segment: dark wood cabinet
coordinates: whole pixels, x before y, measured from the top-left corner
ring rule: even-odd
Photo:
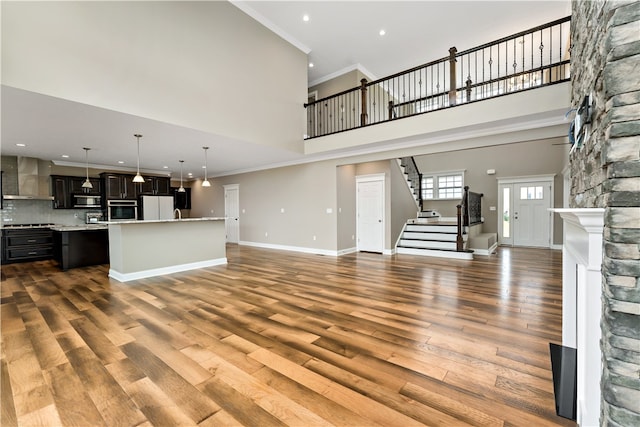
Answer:
[[[108,229],[85,229],[87,230],[53,231],[53,257],[62,270],[84,266],[104,264],[109,263],[109,250]]]
[[[166,177],[160,177],[144,176],[145,181],[144,183],[136,184],[137,192],[138,195],[172,195],[170,188],[170,178]]]
[[[100,178],[88,178],[94,188],[83,188],[82,185],[86,179],[85,177],[71,176],[51,175],[52,189],[52,193],[54,198],[53,205],[54,209],[66,209],[75,208],[96,207],[94,206],[81,206],[77,205],[75,195],[86,196],[92,196],[99,197],[102,193],[102,187]]]
[[[52,258],[53,250],[53,232],[47,228],[27,228],[25,229],[6,229],[2,230],[2,259],[3,263],[23,262],[47,259]]]
[[[174,209],[191,209],[191,188],[186,187],[184,192],[178,192],[178,187],[171,187],[171,192],[174,197]]]
[[[51,175],[52,189],[52,193],[54,198],[53,205],[54,209],[67,209],[72,207],[72,202],[71,198],[70,185],[69,177],[65,176]]]
[[[107,173],[103,173],[101,176],[104,195],[104,198],[109,199],[137,199],[137,194],[136,187],[132,175],[127,175]]]
[[[93,187],[91,188],[83,188],[82,186],[87,178],[83,177],[70,177],[70,186],[69,184],[71,194],[82,194],[100,196],[101,194],[101,180],[98,178],[88,178]]]

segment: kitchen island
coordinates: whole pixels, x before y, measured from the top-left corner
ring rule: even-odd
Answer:
[[[123,221],[109,222],[109,249],[110,265],[109,276],[122,282],[218,265],[227,263],[226,254],[225,218],[215,217],[213,218],[192,218],[186,219]]]
[[[53,257],[63,271],[73,268],[94,265],[105,264],[109,263],[109,245],[107,225],[99,224],[89,224],[87,225],[55,225],[50,228],[53,232]]]

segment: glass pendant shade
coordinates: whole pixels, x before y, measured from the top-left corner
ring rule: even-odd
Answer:
[[[83,147],[85,151],[85,155],[86,175],[86,180],[82,183],[82,188],[92,189],[94,187],[93,186],[89,179],[88,172],[88,152],[91,148]]]
[[[180,186],[177,191],[180,192],[185,192],[185,188],[183,186],[183,166],[184,160],[179,160],[180,164]]]
[[[202,183],[202,187],[210,187],[211,185],[207,178],[207,150],[210,148],[208,147],[202,147],[205,153],[205,164],[204,169],[205,171],[204,175],[204,179]]]
[[[133,180],[134,183],[143,183],[145,182],[144,178],[140,175],[140,168],[139,163],[140,165],[140,160],[139,139],[143,136],[140,134],[134,134],[134,138],[135,136],[137,140],[137,173]]]

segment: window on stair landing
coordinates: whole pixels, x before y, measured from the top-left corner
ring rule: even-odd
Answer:
[[[424,174],[422,180],[422,200],[458,200],[462,198],[464,183],[464,171],[448,171],[450,172],[445,172],[430,174]]]

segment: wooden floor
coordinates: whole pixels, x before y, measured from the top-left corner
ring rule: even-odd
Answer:
[[[525,426],[576,425],[556,415],[547,343],[561,341],[561,255],[560,251],[500,248],[497,255],[462,261],[404,255],[350,254],[338,258],[229,245],[227,265],[122,284],[107,277],[108,265],[60,272],[51,261],[2,266],[1,426],[132,426],[137,425],[266,426],[316,426],[516,425]]]

